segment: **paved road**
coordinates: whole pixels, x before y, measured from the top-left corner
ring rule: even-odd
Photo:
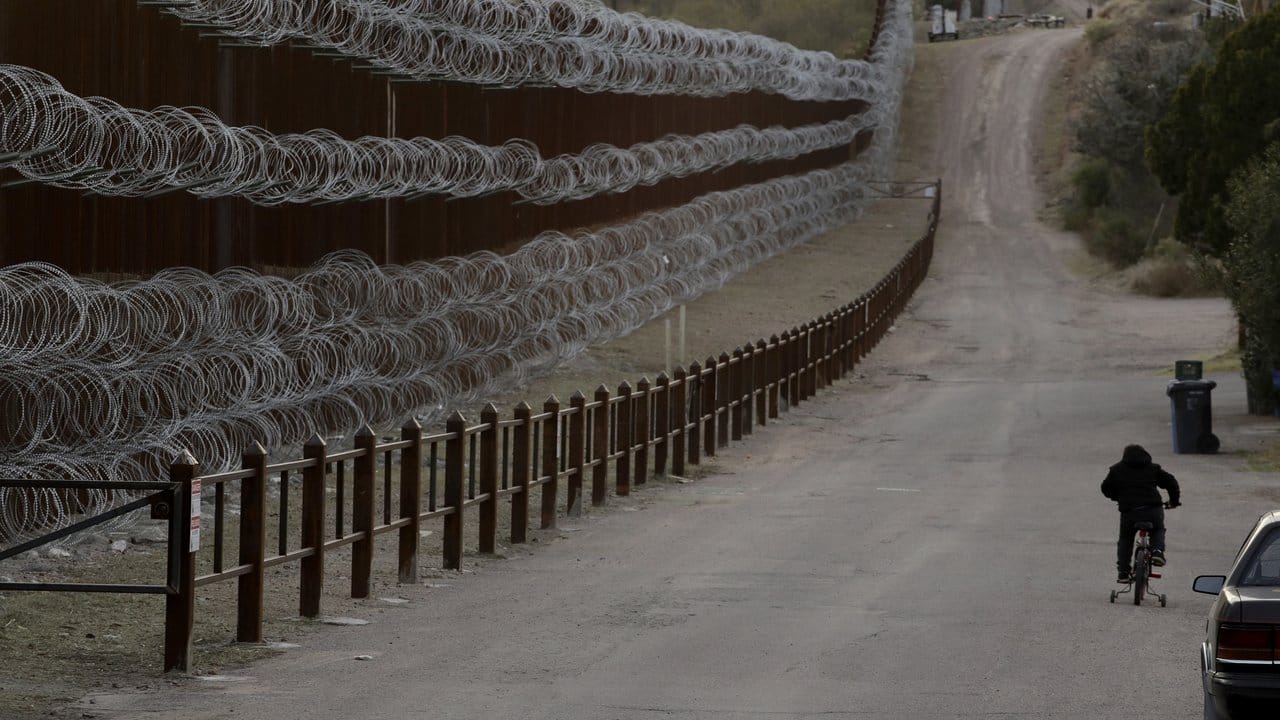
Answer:
[[[1229,342],[1229,315],[1220,301],[1153,302],[1089,293],[1062,268],[1073,242],[1038,224],[1028,162],[1030,124],[1047,73],[1078,31],[979,41],[955,58],[948,123],[965,142],[944,144],[938,157],[946,188],[944,222],[934,271],[894,334],[877,349],[862,381],[842,384],[757,434],[720,464],[729,472],[630,502],[637,512],[611,512],[576,522],[567,539],[463,577],[409,607],[387,609],[368,627],[336,630],[314,644],[244,671],[250,678],[211,689],[100,699],[95,711],[106,717],[203,719],[582,718],[1198,718],[1195,652],[1209,598],[1189,593],[1191,576],[1223,567],[1261,506],[1256,476],[1236,470],[1236,458],[1170,456],[1164,381],[1155,370],[1183,357],[1204,357]],[[1143,442],[1185,482],[1187,506],[1170,517],[1169,608],[1111,604],[1115,513],[1096,487],[1126,442]],[[1243,406],[1240,383],[1227,375],[1214,399],[1224,416]],[[1222,420],[1225,450],[1249,425]]]

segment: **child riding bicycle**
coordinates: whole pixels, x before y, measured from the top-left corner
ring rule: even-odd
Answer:
[[[1131,562],[1136,522],[1151,522],[1152,566],[1165,565],[1165,544],[1164,509],[1180,506],[1180,488],[1175,477],[1151,461],[1151,456],[1142,446],[1134,444],[1126,447],[1121,461],[1111,466],[1101,486],[1102,494],[1117,503],[1121,514],[1117,552],[1118,583],[1127,583],[1132,571]],[[1166,504],[1158,488],[1169,493]]]

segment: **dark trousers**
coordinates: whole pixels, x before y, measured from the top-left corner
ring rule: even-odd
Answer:
[[[1127,572],[1131,570],[1131,563],[1136,529],[1134,525],[1139,522],[1150,522],[1153,528],[1149,531],[1151,547],[1162,554],[1165,549],[1165,532],[1163,507],[1159,505],[1152,505],[1121,512],[1117,553],[1117,567],[1119,571]]]

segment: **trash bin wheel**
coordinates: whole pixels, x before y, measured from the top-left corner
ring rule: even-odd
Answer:
[[[1199,437],[1197,444],[1197,451],[1202,454],[1214,454],[1220,449],[1220,440],[1214,433],[1207,433]]]

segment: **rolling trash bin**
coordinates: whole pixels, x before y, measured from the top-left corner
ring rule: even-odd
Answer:
[[[1171,399],[1173,452],[1177,454],[1212,454],[1218,451],[1220,444],[1218,437],[1212,433],[1211,402],[1211,392],[1217,382],[1200,380],[1174,380],[1167,385],[1166,392]]]

